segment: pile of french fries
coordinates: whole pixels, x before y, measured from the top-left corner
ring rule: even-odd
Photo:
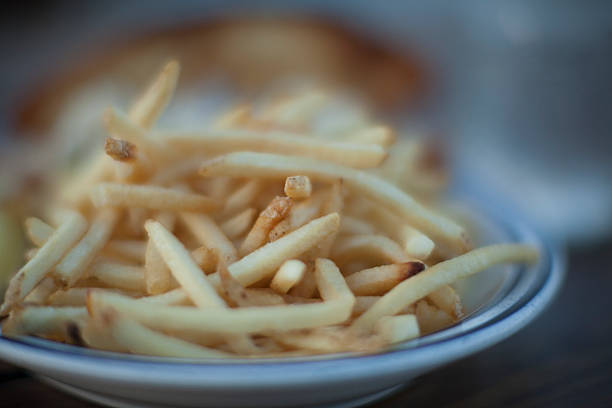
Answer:
[[[502,244],[472,250],[464,228],[425,205],[444,187],[445,175],[422,143],[396,139],[392,131],[364,117],[323,134],[313,123],[332,103],[331,95],[312,90],[278,100],[256,111],[249,105],[235,106],[208,128],[191,132],[152,129],[176,89],[180,64],[171,60],[125,114],[112,107],[103,114],[108,133],[104,150],[88,161],[88,166],[63,184],[49,206],[48,223],[36,217],[26,220],[25,229],[34,247],[26,253],[27,263],[13,276],[1,307],[3,336],[34,336],[109,351],[184,358],[271,357],[340,352],[370,352],[447,327],[462,317],[461,299],[450,284],[500,262],[536,262],[537,250],[518,244]]]

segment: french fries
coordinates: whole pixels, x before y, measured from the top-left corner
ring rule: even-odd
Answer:
[[[344,112],[328,91],[305,91],[264,106],[244,104],[232,108],[208,127],[192,132],[154,128],[176,89],[180,67],[177,61],[169,61],[125,114],[111,106],[102,113],[108,135],[105,145],[76,176],[63,185],[48,207],[53,222],[29,217],[24,228],[33,246],[24,253],[28,260],[11,281],[0,310],[3,336],[33,336],[114,352],[203,360],[239,357],[276,357],[343,352],[371,352],[448,327],[465,316],[460,296],[451,286],[455,281],[503,262],[535,262],[538,251],[519,244],[500,244],[473,250],[464,229],[438,212],[434,199],[447,180],[438,156],[425,143],[398,137],[392,128],[375,122],[363,111]],[[328,105],[335,109],[327,124],[323,124]]]

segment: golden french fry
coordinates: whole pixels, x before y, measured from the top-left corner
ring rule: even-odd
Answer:
[[[234,151],[247,151],[276,153],[322,159],[350,167],[365,168],[377,167],[386,158],[386,152],[384,148],[375,144],[369,144],[322,140],[315,138],[306,138],[302,136],[286,132],[276,131],[261,132],[243,129],[213,129],[197,132],[160,132],[155,136],[159,140],[166,140],[167,148],[171,147],[183,151],[191,152],[204,151],[210,154],[219,154]]]
[[[34,257],[22,267],[12,279],[6,292],[4,302],[0,310],[0,315],[6,315],[9,310],[17,303],[30,293],[34,288],[51,270],[61,259],[68,250],[73,246],[86,230],[87,226],[87,222],[81,214],[70,211],[64,216],[64,220],[38,251]]]
[[[98,281],[103,283],[108,286],[130,291],[141,292],[145,292],[145,287],[144,268],[138,266],[124,265],[116,263],[106,262],[95,262],[90,268],[89,273],[90,277],[94,278]]]
[[[54,269],[53,276],[57,278],[65,284],[71,286],[75,284],[86,272],[86,269],[100,250],[104,247],[112,232],[119,215],[117,210],[108,208],[99,212],[93,220],[87,232],[83,237],[66,255],[58,265]]]
[[[279,293],[284,294],[288,292],[293,287],[303,278],[307,266],[301,261],[293,259],[295,260],[288,260],[284,262],[274,276],[270,284],[270,288]]]
[[[285,331],[337,324],[346,321],[350,315],[352,303],[348,302],[346,297],[341,299],[309,304],[250,307],[233,309],[227,308],[212,308],[208,309],[180,306],[169,306],[149,304],[144,309],[139,301],[121,295],[91,291],[88,297],[88,310],[101,310],[106,307],[111,306],[123,315],[153,329],[175,331],[188,331],[205,333],[230,334],[259,333],[271,330]]]
[[[219,296],[211,285],[202,271],[192,258],[190,254],[175,236],[164,228],[161,224],[150,219],[144,226],[149,235],[149,239],[153,241],[160,254],[175,278],[196,305],[202,308],[216,308],[225,306],[225,302]]]
[[[284,191],[287,196],[294,199],[299,199],[306,198],[310,196],[312,191],[312,185],[310,179],[306,176],[299,176],[290,176],[286,178],[284,186]]]
[[[115,342],[132,353],[159,356],[185,358],[202,359],[229,357],[226,353],[201,346],[154,331],[129,318],[119,314],[109,306],[94,314],[94,320],[111,335]]]
[[[337,230],[339,226],[339,215],[335,213],[314,220],[285,236],[254,251],[228,267],[230,273],[245,287],[257,282],[271,275],[285,260],[295,258],[299,256],[316,245],[327,236]],[[212,282],[218,287],[220,283],[217,274],[208,275]]]
[[[33,217],[28,217],[25,222],[25,227],[26,233],[31,242],[35,245],[39,247],[43,246],[44,244],[53,233],[55,229],[43,221],[37,218]]]
[[[126,259],[129,261],[139,262],[139,263],[144,261],[146,257],[147,243],[142,240],[129,240],[115,239],[108,242],[104,248],[104,253]],[[143,224],[144,226],[144,219]]]
[[[252,252],[263,245],[267,240],[269,232],[281,221],[286,217],[293,203],[291,199],[287,197],[280,197],[276,196],[270,203],[260,214],[242,244],[239,250],[240,256],[244,256]]]
[[[165,263],[154,242],[149,238],[146,248],[144,267],[145,273],[145,282],[146,292],[151,295],[161,294],[169,290],[171,283],[171,273],[168,267]]]
[[[101,207],[110,205],[121,207],[133,207],[160,210],[187,211],[198,211],[207,212],[216,208],[217,204],[213,199],[202,195],[184,192],[157,186],[139,185],[129,185],[114,183],[100,183],[93,187],[91,191],[91,197],[93,204],[97,207]]]
[[[171,99],[177,84],[180,70],[180,65],[177,61],[173,60],[165,64],[161,71],[148,87],[139,99],[133,103],[129,112],[130,119],[140,126],[146,129],[151,128],[163,111]]]
[[[377,259],[383,262],[398,263],[402,263],[409,262],[413,260],[394,241],[387,237],[382,235],[354,235],[342,239],[337,242],[333,249],[333,258],[342,263],[352,260],[365,258],[364,257]]]
[[[446,328],[454,323],[453,317],[444,311],[430,305],[425,300],[416,303],[416,317],[418,320],[418,324],[424,334],[428,334]]]
[[[183,223],[192,234],[196,237],[200,244],[214,251],[224,263],[229,265],[236,261],[238,257],[237,252],[231,241],[225,236],[223,232],[211,218],[204,214],[186,213],[181,213],[180,216]]]
[[[241,212],[230,218],[221,224],[220,228],[229,239],[236,239],[247,233],[251,227],[257,215],[257,210],[254,208],[248,208]]]
[[[393,344],[415,338],[420,336],[420,319],[418,322],[416,316],[411,314],[396,316],[387,316],[382,318],[376,325],[375,331],[389,344]]]
[[[456,252],[463,253],[471,247],[464,229],[453,222],[433,212],[415,201],[412,197],[393,185],[373,175],[357,170],[324,161],[301,157],[289,157],[275,154],[248,152],[237,152],[225,155],[206,162],[200,170],[200,174],[207,177],[214,176],[236,176],[248,174],[252,177],[278,178],[296,174],[306,175],[312,179],[330,182],[341,178],[348,188],[359,194],[363,195],[397,213],[410,224],[443,243]]]
[[[401,282],[422,271],[425,269],[425,265],[419,261],[404,262],[406,263],[385,265],[366,269],[349,275],[346,279],[347,284],[354,294],[363,296],[370,295],[382,295]]]
[[[463,316],[463,307],[459,296],[450,285],[446,285],[428,294],[428,298],[434,305],[454,318],[459,318]]]
[[[531,263],[536,261],[538,257],[538,251],[530,246],[517,244],[499,244],[480,248],[447,261],[439,263],[416,275],[396,286],[386,294],[372,307],[352,324],[353,329],[357,331],[369,331],[380,318],[396,314],[402,309],[424,297],[443,286],[448,285],[459,279],[472,275],[497,264],[509,262],[526,262]]]
[[[243,210],[251,205],[264,186],[260,180],[250,180],[238,188],[228,196],[221,212],[222,215],[233,215]]]

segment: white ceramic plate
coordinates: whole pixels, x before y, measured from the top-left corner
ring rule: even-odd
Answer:
[[[563,260],[556,251],[505,210],[487,211],[471,206],[465,215],[472,219],[479,245],[497,242],[522,242],[537,246],[541,252],[540,263],[533,267],[502,267],[491,269],[457,284],[457,289],[462,295],[468,317],[460,323],[443,331],[404,343],[384,352],[372,355],[341,354],[294,359],[191,362],[186,360],[135,356],[85,349],[34,338],[12,339],[0,338],[0,358],[29,370],[57,388],[89,400],[116,407],[353,407],[368,403],[392,393],[417,376],[493,345],[518,331],[539,315],[551,301],[563,281]]]

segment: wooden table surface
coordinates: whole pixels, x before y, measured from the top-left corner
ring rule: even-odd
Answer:
[[[612,407],[612,319],[609,314],[612,307],[612,240],[595,248],[574,248],[569,251],[568,277],[560,294],[553,305],[539,318],[528,327],[511,338],[485,351],[435,371],[420,378],[396,395],[373,405],[382,408],[417,407],[557,407]],[[14,407],[81,408],[97,406],[63,394],[14,367],[0,363],[0,406]]]

